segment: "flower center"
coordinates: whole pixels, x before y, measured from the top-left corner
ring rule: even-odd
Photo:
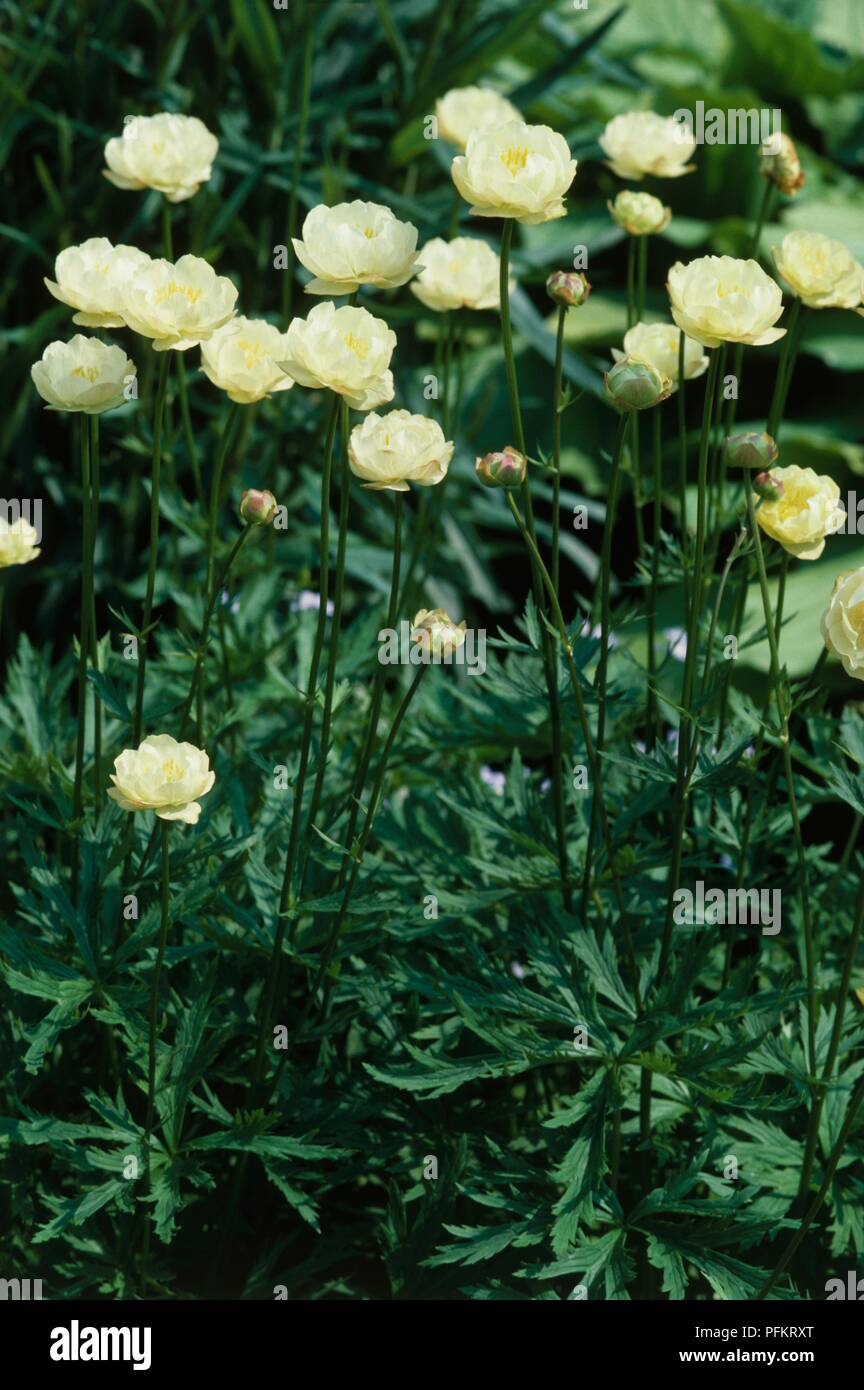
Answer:
[[[355,337],[350,331],[344,339],[346,345],[361,361],[365,361],[369,350],[369,344],[367,340]]]
[[[366,226],[363,230],[364,235],[367,239],[371,239],[377,234],[374,228],[370,226]]]
[[[93,366],[87,367],[79,366],[73,369],[72,374],[81,378],[86,379],[92,383],[97,381],[99,377],[99,369]]]
[[[154,298],[155,305],[163,304],[165,300],[174,295],[179,295],[186,299],[191,306],[197,304],[201,297],[203,292],[201,288],[179,283],[173,280],[156,291]]]
[[[528,152],[528,146],[523,146],[519,147],[509,146],[506,150],[502,151],[499,156],[500,160],[508,169],[513,176],[520,170],[524,168],[527,162]]]
[[[182,781],[184,775],[182,766],[174,759],[170,757],[163,760],[162,769],[163,781],[166,783],[174,783]]]
[[[250,370],[261,363],[267,355],[263,348],[259,344],[246,340],[240,340],[238,346],[244,354],[244,364],[246,369]]]

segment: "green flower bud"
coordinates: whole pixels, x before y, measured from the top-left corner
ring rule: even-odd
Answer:
[[[527,461],[524,455],[512,446],[507,446],[500,452],[491,452],[476,460],[475,468],[478,478],[487,487],[502,487],[510,489],[518,487],[524,482],[527,472]]]
[[[580,272],[555,271],[547,278],[546,289],[548,294],[556,303],[570,307],[578,307],[586,301],[591,291],[591,286],[585,275]]]
[[[242,494],[239,509],[241,518],[249,525],[269,525],[277,514],[278,505],[272,492],[249,489]]]
[[[755,469],[766,472],[779,456],[779,449],[774,439],[766,433],[750,432],[737,434],[726,438],[723,447],[724,458],[728,466]]]
[[[620,410],[638,410],[651,407],[666,399],[671,392],[671,383],[652,365],[634,358],[624,357],[607,373],[604,380],[607,399]]]
[[[774,502],[780,500],[784,493],[784,485],[781,479],[773,476],[769,473],[764,471],[755,475],[753,479],[753,490],[763,501]]]

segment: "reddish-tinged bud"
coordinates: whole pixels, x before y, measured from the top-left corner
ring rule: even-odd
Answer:
[[[755,475],[753,479],[753,490],[763,501],[774,502],[780,500],[784,493],[784,485],[781,479],[773,476],[769,473],[764,471]]]
[[[277,514],[278,505],[272,492],[266,490],[248,489],[242,495],[239,510],[241,518],[249,525],[269,525]]]
[[[475,469],[479,480],[485,485],[491,487],[502,487],[510,489],[518,487],[524,482],[527,472],[527,461],[524,455],[512,446],[506,446],[501,452],[491,452],[476,460]]]
[[[547,278],[546,287],[548,295],[557,303],[569,307],[578,307],[586,301],[591,291],[591,286],[585,275],[580,272],[555,271]]]
[[[728,466],[768,471],[779,456],[779,449],[773,437],[766,433],[748,432],[727,437],[723,446],[724,457]]]

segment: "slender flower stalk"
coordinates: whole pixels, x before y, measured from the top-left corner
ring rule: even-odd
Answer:
[[[512,218],[504,221],[501,244],[499,272],[499,293],[505,372],[516,446],[520,454],[525,456],[526,450],[513,345],[510,306],[509,268],[513,229]],[[558,769],[561,761],[561,722],[557,680],[557,668],[550,635],[545,625],[541,623],[541,651],[549,704],[553,762]],[[546,608],[544,600],[544,585],[538,565],[539,555],[530,486],[526,477],[521,487],[526,532],[532,543],[530,547],[533,592],[538,611],[542,614]],[[566,910],[570,910],[570,875],[563,821],[563,788],[558,778],[553,777],[556,812],[556,837],[562,886],[562,896]],[[590,842],[584,872],[585,891],[590,884],[592,862]]]
[[[610,476],[606,507],[600,565],[599,607],[600,629],[600,649],[596,677],[598,700],[598,711],[596,740],[598,752],[602,752],[605,739],[606,697],[609,640],[611,633],[611,561],[613,533],[617,517],[617,508],[622,460],[627,431],[632,419],[634,433],[636,412],[621,414]]]
[[[300,758],[295,784],[291,822],[283,878],[278,907],[276,928],[260,1015],[260,1021],[253,1068],[253,1086],[257,1093],[263,1069],[265,1043],[270,1030],[273,1008],[278,988],[284,939],[290,917],[295,916],[294,881],[300,837],[304,793],[308,766],[319,670],[325,632],[329,591],[329,527],[333,445],[340,407],[340,398],[334,394],[330,415],[326,430],[320,497],[320,533],[319,544],[320,566],[319,591],[320,599],[314,644],[306,690],[304,722],[301,739]]]
[[[687,812],[688,782],[687,774],[690,744],[686,715],[692,705],[697,656],[698,634],[704,590],[703,560],[704,556],[706,517],[707,467],[718,358],[714,351],[707,373],[699,453],[697,519],[691,592],[687,618],[687,639],[681,700],[682,716],[679,723],[676,803],[670,866],[667,882],[667,907],[657,975],[658,984],[663,979],[671,948],[675,889],[679,886]],[[650,1131],[650,1112],[647,1117],[643,1108],[643,1139]]]
[[[226,582],[234,562],[253,528],[247,524],[237,537],[219,575],[211,585],[207,598],[196,655],[192,679],[181,716],[180,739],[185,734],[192,705],[203,681],[205,660],[212,617],[218,596]],[[196,740],[199,746],[204,746],[203,729],[200,722],[196,722]]]
[[[800,884],[805,950],[805,965],[807,989],[807,1048],[808,1068],[812,1078],[816,1074],[816,1024],[818,1011],[814,946],[806,859],[795,790],[789,731],[790,698],[780,665],[778,642],[768,586],[767,574],[752,488],[748,474],[744,482],[748,519],[755,552],[763,610],[769,645],[772,687],[775,693],[788,802],[792,822]]]
[[[231,444],[236,434],[240,410],[240,406],[235,401],[232,405],[219,442],[211,482],[208,522],[206,595],[213,593],[214,584],[216,541],[224,468]],[[203,672],[196,682],[196,719],[199,741],[204,722],[204,694],[205,680]]]
[[[89,423],[86,416],[81,415],[79,422],[79,442],[82,501],[82,559],[79,633],[76,752],[73,791],[73,820],[75,824],[75,834],[72,867],[72,900],[77,901],[79,875],[80,824],[83,808],[83,780],[86,722],[87,662],[90,640],[90,627],[92,607],[92,514]]]
[[[781,344],[779,361],[766,429],[767,433],[777,440],[783,409],[789,387],[797,353],[797,329],[801,308],[801,301],[795,298],[789,312],[786,326],[787,330]]]
[[[91,486],[90,505],[91,509],[90,522],[90,650],[94,669],[99,670],[99,643],[95,604],[95,554],[97,541],[100,499],[100,474],[99,415],[89,416],[90,440],[90,478]],[[93,696],[94,722],[94,758],[93,777],[94,797],[97,807],[101,804],[103,797],[102,762],[102,708],[100,694],[94,685]]]
[[[323,791],[328,759],[343,599],[350,491],[350,474],[347,454],[350,429],[350,415],[348,406],[343,398],[340,409],[341,429],[341,453],[339,491],[340,495],[336,566],[334,586],[333,614],[330,626],[330,638],[324,692],[324,705],[321,728],[319,758],[308,817],[303,865],[300,872],[300,881],[302,885],[308,856],[310,839]]]
[[[648,748],[654,747],[656,726],[659,721],[658,697],[656,691],[657,672],[656,649],[656,616],[659,580],[659,571],[662,518],[662,428],[661,406],[656,406],[652,415],[653,455],[652,544],[651,571],[647,619],[648,649],[648,689],[646,699],[646,718],[648,733]]]
[[[678,386],[676,396],[678,429],[680,540],[684,565],[685,609],[689,609],[689,535],[687,523],[687,439],[684,384],[685,334],[680,331],[678,350],[678,371],[677,378]]]
[[[155,1116],[159,990],[166,946],[169,921],[169,890],[170,878],[169,825],[166,820],[161,820],[160,928],[156,958],[151,977],[149,1003],[148,1084],[144,1137],[145,1187],[148,1198],[152,1192],[152,1138]],[[146,1282],[146,1268],[149,1246],[150,1224],[149,1217],[145,1217],[141,1264],[142,1278]]]
[[[350,856],[360,811],[363,793],[375,746],[386,681],[385,665],[379,661],[376,667],[369,712],[363,740],[356,764],[349,800],[349,814],[344,842]],[[402,493],[394,492],[393,552],[386,627],[391,630],[395,628],[398,611],[402,544]],[[349,861],[345,857],[341,865],[336,888],[341,889],[345,883]]]
[[[133,745],[137,747],[141,740],[148,645],[151,640],[151,627],[159,536],[159,501],[162,446],[162,429],[170,354],[166,351],[160,354],[154,412],[151,472],[150,524],[147,578],[142,623],[139,640],[138,665],[133,731]]]

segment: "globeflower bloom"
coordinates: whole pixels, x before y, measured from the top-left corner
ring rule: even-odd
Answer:
[[[476,86],[469,86],[450,90],[436,102],[435,111],[439,136],[464,150],[473,131],[489,125],[499,125],[511,121],[522,121],[522,114],[514,105],[496,91]]]
[[[168,821],[177,820],[193,825],[198,821],[201,810],[198,800],[212,788],[215,778],[206,752],[189,743],[179,742],[169,735],[161,734],[146,737],[136,749],[126,749],[116,758],[108,794],[124,811],[153,810],[158,818]]]
[[[193,255],[184,255],[175,263],[162,259],[153,260],[139,271],[126,290],[123,302],[123,312],[127,325],[142,336],[152,339],[155,351],[185,350],[201,343],[234,316],[238,291],[229,278],[217,274],[206,260]]]
[[[269,525],[274,519],[278,510],[278,504],[273,493],[269,490],[247,489],[242,493],[239,509],[241,518],[249,525]]]
[[[134,380],[136,373],[135,365],[121,348],[81,335],[75,335],[69,342],[55,341],[45,347],[41,360],[31,365],[31,377],[38,392],[50,409],[91,414],[99,414],[118,407],[131,397],[127,389]]]
[[[201,344],[203,374],[233,401],[240,404],[250,404],[268,397],[273,393],[289,389],[294,383],[277,364],[277,359],[286,353],[287,336],[265,321],[238,316],[225,323]]]
[[[665,118],[653,112],[629,112],[618,115],[609,121],[598,140],[611,168],[619,177],[640,181],[646,174],[666,178],[677,178],[692,171],[695,166],[687,163],[695,151],[696,143],[691,133],[673,117]]]
[[[707,348],[715,348],[725,341],[760,346],[769,344],[784,336],[786,330],[773,327],[783,310],[781,288],[766,274],[755,260],[709,255],[684,264],[678,261],[670,269],[667,283],[673,320],[685,333]]]
[[[299,384],[308,387],[329,389],[344,397],[350,406],[358,410],[368,411],[392,399],[394,394],[394,382],[389,366],[397,336],[386,324],[363,308],[346,306],[337,309],[331,301],[315,305],[306,319],[294,318],[288,327],[285,358],[277,364]]]
[[[839,501],[840,493],[838,485],[828,476],[816,474],[813,469],[790,466],[771,469],[771,478],[783,485],[779,500],[763,502],[756,512],[756,518],[762,530],[793,557],[814,561],[823,553],[826,537],[842,529],[847,515]]]
[[[421,270],[410,286],[410,290],[426,307],[439,312],[462,308],[478,310],[499,308],[500,302],[499,282],[500,257],[486,242],[476,238],[459,237],[449,242],[437,237],[430,241],[420,251]],[[511,290],[516,281],[510,280]]]
[[[218,149],[218,140],[198,118],[172,113],[160,113],[151,117],[136,116],[126,122],[122,137],[109,139],[105,147],[105,157],[108,168],[103,171],[105,177],[118,188],[132,190],[151,188],[163,193],[170,203],[176,203],[191,198],[211,175],[212,164]]]
[[[126,287],[140,269],[149,263],[151,258],[136,247],[122,245],[114,246],[106,237],[95,237],[60,252],[55,261],[55,280],[44,279],[45,286],[55,298],[77,310],[73,317],[74,324],[92,328],[125,326],[123,300]]]
[[[828,605],[822,616],[820,624],[823,640],[828,651],[839,656],[846,674],[856,679],[864,680],[864,566],[853,570],[844,572],[837,576]]]
[[[663,205],[659,199],[648,193],[623,190],[617,194],[614,202],[606,204],[615,223],[630,235],[640,235],[657,234],[667,226],[671,218],[671,209]]]
[[[627,358],[647,363],[654,367],[662,377],[669,380],[673,390],[678,388],[678,361],[681,330],[671,323],[646,323],[639,321],[628,330],[623,339],[623,352],[612,348],[612,355],[616,363]],[[700,377],[708,367],[709,359],[699,343],[684,335],[684,380]]]
[[[366,488],[374,490],[410,491],[409,484],[426,487],[435,485],[445,479],[454,449],[454,443],[446,440],[443,431],[436,420],[398,408],[381,417],[373,411],[352,430],[349,441],[348,458],[351,472],[361,480]]]
[[[294,239],[292,243],[298,259],[316,277],[305,286],[305,293],[332,296],[350,295],[362,285],[378,288],[393,288],[405,284],[419,267],[416,252],[418,232],[412,224],[398,220],[388,207],[360,200],[331,207],[320,205],[312,209],[303,223],[302,239]]]
[[[464,619],[460,624],[454,623],[443,608],[433,610],[420,609],[415,616],[412,627],[412,640],[420,646],[426,656],[446,659],[465,642],[466,626]]]
[[[37,558],[41,552],[38,546],[38,532],[24,517],[19,517],[11,523],[3,516],[0,520],[0,569],[29,563]]]
[[[844,244],[820,233],[800,231],[789,231],[780,245],[770,248],[778,271],[794,293],[805,305],[815,308],[854,308],[860,305],[864,296],[864,268],[857,262]]]
[[[471,213],[476,216],[510,218],[530,226],[565,216],[564,198],[572,182],[577,166],[562,135],[545,126],[527,125],[518,120],[499,125],[482,127],[469,137],[465,155],[454,157],[451,173],[459,194],[471,204]]]

